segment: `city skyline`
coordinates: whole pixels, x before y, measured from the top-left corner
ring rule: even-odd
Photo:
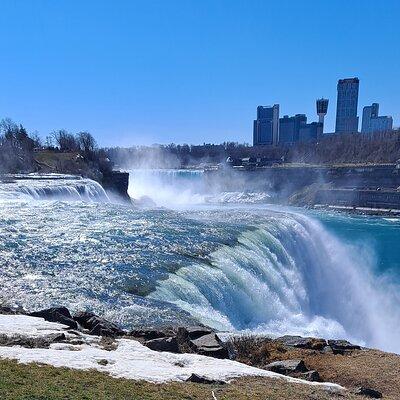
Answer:
[[[322,97],[332,100],[325,121],[326,131],[335,131],[334,101],[336,94],[335,82],[342,77],[358,76],[363,84],[360,90],[358,114],[361,118],[363,106],[378,102],[385,115],[392,115],[396,127],[400,122],[399,83],[400,58],[396,17],[400,11],[400,2],[387,0],[382,8],[372,1],[336,1],[334,6],[326,2],[302,1],[283,1],[278,4],[256,1],[206,1],[199,3],[180,1],[160,2],[118,1],[118,7],[107,1],[89,2],[62,1],[18,2],[6,0],[0,4],[0,48],[5,59],[0,66],[0,118],[9,117],[24,124],[30,132],[36,130],[44,137],[52,130],[64,128],[73,132],[88,130],[94,134],[102,146],[162,143],[219,143],[225,141],[251,142],[251,122],[257,104],[282,102],[281,115],[307,114],[314,122],[315,99]],[[374,57],[377,50],[386,57]],[[365,26],[375,27],[366,31]]]
[[[316,99],[316,113],[319,121],[308,122],[308,115],[298,113],[292,116],[285,114],[280,118],[280,104],[268,105],[258,105],[256,118],[253,122],[253,146],[260,145],[291,145],[297,142],[303,142],[316,141],[324,135],[358,133],[369,134],[387,132],[394,129],[392,116],[384,115],[379,115],[379,103],[374,102],[369,106],[364,106],[361,118],[358,114],[358,102],[360,81],[358,77],[342,78],[338,80],[337,85],[336,107],[335,112],[335,130],[331,132],[325,130],[325,120],[329,107],[329,99],[323,98]]]

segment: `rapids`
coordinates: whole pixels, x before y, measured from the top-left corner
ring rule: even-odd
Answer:
[[[242,331],[275,335],[288,334],[314,335],[329,338],[344,338],[373,347],[400,352],[399,242],[400,236],[400,223],[398,219],[389,219],[326,214],[268,205],[269,193],[208,193],[202,182],[202,173],[198,171],[132,171],[129,192],[133,198],[148,196],[158,205],[144,209],[135,208],[130,204],[114,204],[100,186],[93,181],[64,176],[40,179],[36,176],[25,177],[0,183],[0,301],[20,305],[29,310],[60,304],[75,310],[88,308],[126,326],[160,326],[201,322],[228,332]]]

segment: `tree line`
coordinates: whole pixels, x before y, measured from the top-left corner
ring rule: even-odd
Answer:
[[[143,146],[99,148],[93,135],[87,131],[82,131],[74,134],[64,129],[52,131],[43,142],[37,132],[28,133],[24,126],[9,119],[2,119],[0,123],[0,173],[32,172],[40,169],[34,152],[70,153],[79,155],[92,169],[96,169],[102,173],[110,170],[114,164],[123,169],[144,167],[153,168],[174,168],[198,166],[223,163],[229,157],[233,159],[251,158],[263,158],[271,160],[282,160],[289,163],[330,164],[355,163],[394,163],[400,161],[400,130],[380,134],[365,135],[361,134],[328,134],[315,142],[299,143],[284,147],[262,146],[251,146],[245,143],[231,142],[226,142],[219,144],[209,144],[205,143],[201,145],[177,144]],[[61,170],[71,168],[61,166],[59,172],[69,172]]]
[[[224,163],[228,157],[235,160],[246,158],[262,158],[270,160],[282,160],[288,163],[326,164],[361,163],[396,163],[400,158],[400,130],[369,135],[359,134],[332,134],[326,135],[317,141],[304,143],[299,142],[289,146],[252,146],[235,142],[225,142],[221,144],[214,144],[192,145],[187,144],[179,145],[171,144],[167,145],[135,146],[128,148],[115,147],[106,149],[108,157],[121,168],[138,168],[142,167],[155,168],[174,168],[196,166],[203,164],[215,164]]]

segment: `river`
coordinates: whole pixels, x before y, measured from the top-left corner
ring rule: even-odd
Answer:
[[[147,171],[131,171],[129,194],[134,198],[141,198],[145,207],[137,208],[128,203],[114,203],[99,185],[92,181],[69,176],[60,176],[56,179],[21,179],[0,184],[0,302],[18,305],[30,310],[63,304],[72,310],[90,309],[126,327],[163,326],[201,322],[227,332],[267,333],[272,335],[295,334],[349,339],[360,344],[400,353],[400,220],[392,218],[353,216],[268,205],[269,193],[220,193],[204,186],[201,171]]]

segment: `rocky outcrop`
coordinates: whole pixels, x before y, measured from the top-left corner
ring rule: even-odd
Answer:
[[[370,388],[364,387],[358,387],[354,392],[355,394],[360,395],[371,398],[376,398],[374,399],[381,398],[382,398],[382,393],[376,390]]]
[[[89,330],[89,334],[100,336],[115,337],[124,335],[125,331],[123,330],[115,324],[109,321],[90,312],[83,311],[75,314],[73,318],[79,325],[88,330]]]
[[[287,336],[278,337],[276,340],[287,346],[299,348],[316,350],[320,350],[324,349],[327,344],[327,342],[325,339],[308,337],[295,336],[285,335]]]
[[[145,331],[131,331],[130,335],[146,339],[152,337],[153,339],[146,340],[142,343],[153,350],[180,353],[194,353],[217,358],[229,358],[229,353],[227,347],[219,338],[215,332],[210,328],[202,326],[195,326],[191,327],[180,327],[176,330],[159,331],[155,330]]]
[[[102,178],[101,183],[103,187],[106,191],[114,193],[121,197],[125,199],[129,199],[128,191],[129,183],[129,173],[125,172],[115,171],[109,171],[111,172],[104,173]]]
[[[206,377],[198,375],[193,373],[190,376],[187,380],[186,378],[186,382],[190,382],[204,384],[224,385],[226,382],[218,380],[210,379]]]
[[[270,371],[278,373],[284,375],[302,379],[315,382],[320,382],[321,380],[318,372],[314,370],[309,370],[306,366],[303,360],[284,360],[280,361],[277,361],[269,364],[264,368]]]
[[[132,337],[136,339],[146,340],[150,340],[167,337],[167,336],[171,336],[175,334],[174,330],[172,328],[164,330],[148,329],[137,329],[133,330],[128,333],[128,336]]]
[[[215,333],[209,333],[198,338],[190,341],[189,342],[190,347],[198,354],[209,356],[217,358],[229,358],[229,354],[227,349],[219,338]]]
[[[19,346],[27,348],[49,348],[52,343],[57,343],[65,341],[66,337],[64,333],[56,333],[38,337],[33,337],[25,335],[10,335],[0,334],[0,346],[6,346],[10,347],[15,346]]]
[[[284,360],[282,361],[278,361],[268,364],[265,368],[270,371],[285,375],[292,373],[305,372],[309,371],[308,370],[303,360]]]
[[[4,306],[0,306],[0,314],[7,315],[25,315],[28,313],[21,307],[16,307]]]
[[[328,340],[328,344],[334,354],[344,354],[351,351],[355,350],[359,350],[361,347],[357,345],[355,345],[345,340]]]
[[[174,337],[165,337],[161,338],[158,338],[147,341],[143,344],[152,350],[166,352],[179,353],[180,351],[177,339]]]
[[[54,307],[42,310],[35,312],[27,314],[34,317],[39,317],[43,318],[47,321],[51,322],[55,322],[63,324],[73,329],[77,329],[78,325],[76,321],[72,319],[72,317],[69,311],[66,307]]]

